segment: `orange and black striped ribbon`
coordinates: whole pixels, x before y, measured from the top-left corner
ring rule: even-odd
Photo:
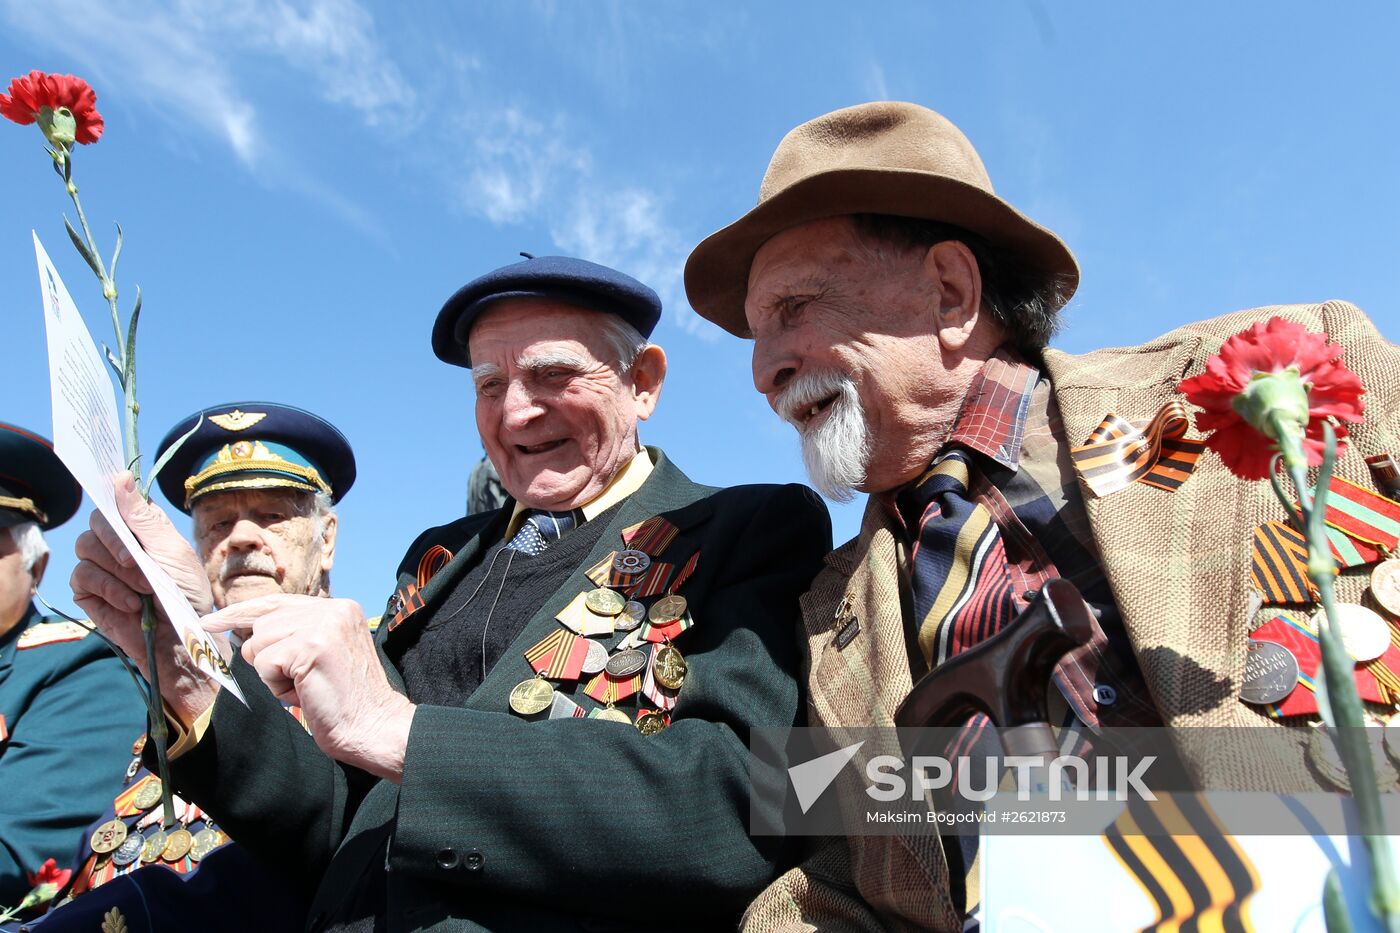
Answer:
[[[588,652],[588,640],[562,628],[553,631],[540,641],[525,651],[524,655],[532,670],[549,680],[575,680],[579,678]]]
[[[654,560],[645,572],[638,574],[627,574],[617,570],[613,565],[617,552],[613,552],[585,571],[585,576],[597,586],[610,588],[624,593],[630,598],[636,599],[674,591],[671,582],[675,574],[675,564]]]
[[[1307,545],[1303,534],[1282,520],[1271,520],[1254,529],[1251,547],[1251,582],[1266,604],[1305,604],[1315,601],[1316,591],[1307,574]]]
[[[398,590],[395,595],[399,603],[399,607],[387,624],[387,631],[391,632],[405,619],[414,612],[423,607],[424,602],[421,596],[419,587],[416,582],[410,582]],[[391,603],[396,601],[391,597]]]
[[[605,671],[593,677],[585,687],[585,694],[602,704],[610,704],[624,700],[638,692],[642,682],[642,675],[639,673],[628,678],[614,678]]]
[[[1072,460],[1079,476],[1096,495],[1105,496],[1139,481],[1169,491],[1180,487],[1191,475],[1205,447],[1204,441],[1185,438],[1190,423],[1185,407],[1179,399],[1167,403],[1145,427],[1140,428],[1110,412],[1083,445],[1071,449]]]
[[[416,582],[419,589],[425,588],[432,577],[452,560],[454,553],[440,545],[434,545],[421,557],[416,574]]]
[[[1257,870],[1199,795],[1160,795],[1154,802],[1134,798],[1103,836],[1108,846],[1154,904],[1158,919],[1143,929],[1144,933],[1175,933],[1182,930],[1218,930],[1224,933],[1251,933],[1254,929],[1247,910],[1248,902],[1260,885]]]
[[[622,531],[621,536],[629,548],[640,550],[652,557],[659,555],[666,549],[678,534],[678,528],[665,517],[657,515]]]

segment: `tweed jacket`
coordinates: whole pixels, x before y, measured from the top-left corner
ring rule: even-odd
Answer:
[[[791,726],[800,715],[797,603],[830,547],[830,523],[816,494],[801,486],[744,486],[721,490],[696,485],[656,450],[655,468],[642,486],[606,517],[602,536],[576,572],[541,605],[527,609],[531,619],[462,707],[417,706],[408,743],[402,784],[380,781],[328,759],[264,689],[248,689],[251,710],[224,696],[216,701],[211,725],[199,744],[172,764],[175,783],[255,855],[277,861],[316,892],[307,928],[342,918],[375,864],[386,870],[388,930],[666,929],[729,927],[790,857],[780,840],[750,836],[748,730],[758,726]],[[679,530],[674,545],[700,554],[695,570],[678,592],[688,599],[695,625],[676,641],[691,666],[668,728],[647,737],[629,725],[595,719],[528,721],[509,712],[510,690],[531,673],[521,653],[559,627],[554,615],[593,585],[582,572],[622,546],[620,531],[660,513]],[[455,555],[418,594],[422,606],[396,626],[386,623],[375,633],[387,676],[401,690],[403,681],[384,650],[398,629],[429,622],[457,583],[499,536],[503,523],[493,512],[429,530],[408,550],[398,582],[411,580],[423,554],[440,544]],[[234,674],[244,681],[256,675],[239,661]]]
[[[1189,480],[1173,494],[1140,483],[1099,499],[1080,486],[1101,560],[1152,699],[1169,727],[1277,725],[1238,699],[1251,611],[1249,541],[1256,525],[1283,514],[1267,482],[1240,482],[1208,451]],[[1180,380],[1199,373],[1226,338],[1275,314],[1324,333],[1347,349],[1342,361],[1360,376],[1367,390],[1365,423],[1354,426],[1336,475],[1370,488],[1364,456],[1384,451],[1400,454],[1400,348],[1384,340],[1359,308],[1335,300],[1324,304],[1265,307],[1187,325],[1142,346],[1101,350],[1076,357],[1048,349],[1043,360],[1063,422],[1066,461],[1070,444],[1081,443],[1110,411],[1130,420],[1146,420],[1175,397]],[[808,713],[812,726],[888,726],[913,685],[904,634],[909,602],[905,546],[883,507],[871,502],[858,538],[837,549],[802,601],[807,653]],[[813,840],[803,864],[780,878],[748,909],[744,924],[747,931],[928,929],[961,930],[961,918],[948,893],[948,866],[936,835],[865,836],[848,819],[848,837]],[[1247,743],[1196,743],[1178,739],[1182,756],[1195,777],[1287,792],[1309,779],[1298,761],[1266,764],[1253,759]],[[858,777],[868,755],[891,751],[868,745],[835,783],[838,794],[864,796]],[[864,632],[843,648],[836,643],[838,606],[847,599]],[[1339,601],[1358,602],[1365,574],[1344,573],[1337,583]]]

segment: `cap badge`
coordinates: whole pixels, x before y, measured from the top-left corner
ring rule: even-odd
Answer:
[[[266,417],[266,413],[246,412],[236,409],[230,412],[209,416],[208,420],[227,431],[241,431],[256,425]]]

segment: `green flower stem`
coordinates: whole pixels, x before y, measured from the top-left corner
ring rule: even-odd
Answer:
[[[109,275],[81,204],[76,184],[72,180],[71,147],[62,147],[64,183],[78,217],[93,269],[100,281],[111,315],[118,356],[122,363],[120,378],[124,399],[123,436],[126,466],[132,471],[137,488],[141,489],[141,470],[138,425],[139,406],[136,395],[135,336],[140,307],[139,290],[128,333],[124,335],[121,325],[116,285]],[[163,828],[174,824],[174,813],[167,752],[168,731],[159,688],[158,663],[155,642],[155,627],[157,620],[152,597],[143,595],[141,624],[146,648],[148,677],[150,692],[147,698],[150,722],[149,735],[155,746],[158,772],[162,785]]]
[[[1325,531],[1326,500],[1336,452],[1335,436],[1328,426],[1324,458],[1314,496],[1310,496],[1301,437],[1281,430],[1277,438],[1303,513],[1308,544],[1308,574],[1317,589],[1324,613],[1318,631],[1330,718],[1326,723],[1334,738],[1348,778],[1369,858],[1371,885],[1369,903],[1372,911],[1391,933],[1400,933],[1400,884],[1395,857],[1385,829],[1371,749],[1365,729],[1364,711],[1353,678],[1354,665],[1333,622],[1337,617],[1334,591],[1335,569]]]

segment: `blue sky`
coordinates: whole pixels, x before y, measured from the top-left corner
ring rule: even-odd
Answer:
[[[240,399],[271,399],[308,407],[342,427],[356,449],[361,478],[344,502],[334,589],[380,611],[403,550],[420,529],[460,514],[467,472],[480,454],[466,372],[436,362],[428,335],[439,304],[462,283],[524,251],[573,254],[618,266],[655,286],[669,309],[655,335],[673,362],[660,410],[642,432],[701,482],[800,481],[796,440],[751,387],[747,346],[692,315],[679,282],[690,247],[752,205],[768,156],[786,129],[830,109],[875,98],[911,99],[943,112],[969,133],[1002,196],[1063,236],[1078,256],[1084,279],[1056,344],[1069,352],[1142,341],[1182,323],[1243,307],[1344,297],[1365,306],[1388,337],[1400,335],[1400,261],[1396,254],[1400,201],[1396,7],[1378,2],[1325,8],[1306,3],[927,3],[897,4],[465,3],[364,5],[351,0],[201,0],[131,3],[114,0],[0,0],[0,79],[38,69],[83,75],[95,86],[108,134],[79,153],[76,174],[90,219],[103,232],[120,220],[128,234],[118,279],[127,302],[139,283],[145,295],[140,346],[142,428],[148,453],[170,425],[199,406]],[[99,340],[109,336],[95,280],[65,242],[60,213],[68,207],[35,130],[0,124],[0,309],[7,363],[0,418],[49,432],[47,367],[29,229],[38,229]],[[45,594],[66,606],[74,522],[49,537],[56,554]],[[861,503],[832,510],[838,541],[856,533]]]

